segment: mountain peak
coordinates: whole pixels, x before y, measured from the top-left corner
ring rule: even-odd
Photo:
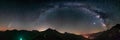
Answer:
[[[114,30],[118,29],[119,31],[120,27],[120,24],[117,24],[110,29],[110,30]]]
[[[44,31],[51,30],[55,30],[51,28],[49,28],[46,30]]]
[[[54,33],[60,33],[54,29],[50,28],[49,28],[43,32]]]
[[[51,29],[53,28],[49,28],[44,31],[57,31],[53,29]]]

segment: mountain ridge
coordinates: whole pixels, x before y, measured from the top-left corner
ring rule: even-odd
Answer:
[[[88,38],[86,38],[82,35],[78,35],[71,33],[66,32],[64,33],[60,33],[59,31],[49,28],[47,30],[39,32],[40,31],[34,30],[30,31],[24,30],[14,30],[0,31],[0,39],[3,40],[20,40],[22,38],[24,40],[120,40],[119,36],[120,38],[120,24],[116,24],[116,25],[112,27],[112,28],[105,31],[100,32],[91,34],[88,35]]]

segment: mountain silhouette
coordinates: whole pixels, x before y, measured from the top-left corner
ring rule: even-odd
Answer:
[[[44,31],[38,32],[40,31],[34,30],[30,31],[24,30],[10,30],[4,31],[0,31],[0,40],[85,40],[87,39],[80,35],[76,35],[71,33],[64,32],[66,33],[61,33],[53,29],[49,29],[51,28],[48,29]]]
[[[85,38],[83,36],[79,35],[72,34],[65,32],[66,33],[61,33],[55,30],[48,28],[50,29],[48,29],[44,31],[40,33],[42,34],[40,34],[35,38],[32,40],[85,40]]]
[[[91,35],[87,38],[86,38],[81,35],[77,35],[72,33],[64,32],[66,33],[61,33],[56,30],[49,28],[47,30],[39,32],[40,31],[34,30],[30,31],[24,30],[12,30],[0,31],[0,40],[120,40],[120,24],[118,24],[112,27],[112,28],[105,31],[100,32],[91,34],[88,35]]]
[[[114,26],[110,29],[109,30],[97,33],[97,36],[93,36],[95,37],[94,40],[120,40],[120,24],[118,24]],[[98,34],[99,34],[99,35],[98,36]]]

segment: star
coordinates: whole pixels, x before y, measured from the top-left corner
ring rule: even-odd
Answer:
[[[94,25],[97,23],[93,22]]]

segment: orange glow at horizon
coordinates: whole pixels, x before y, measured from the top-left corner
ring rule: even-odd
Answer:
[[[42,26],[37,28],[35,28],[39,31],[44,31],[48,29],[49,28],[51,27],[46,26]]]
[[[15,28],[4,27],[6,26],[1,26],[0,29],[0,31],[12,30]]]
[[[90,33],[87,33],[83,31],[84,32],[74,31],[64,31],[68,29],[62,30],[58,30],[49,26],[42,26],[40,27],[34,27],[27,29],[24,30],[29,30],[30,31],[31,30],[35,30],[33,29],[40,31],[40,32],[43,31],[48,30],[46,29],[50,28],[54,29],[61,33],[66,33],[64,32],[72,33],[78,35],[85,34],[96,33],[101,31],[98,29],[91,31],[88,32]],[[19,30],[23,30],[23,29],[18,28],[20,29],[16,28],[8,27],[4,26],[0,26],[0,31],[12,30],[16,29]]]

